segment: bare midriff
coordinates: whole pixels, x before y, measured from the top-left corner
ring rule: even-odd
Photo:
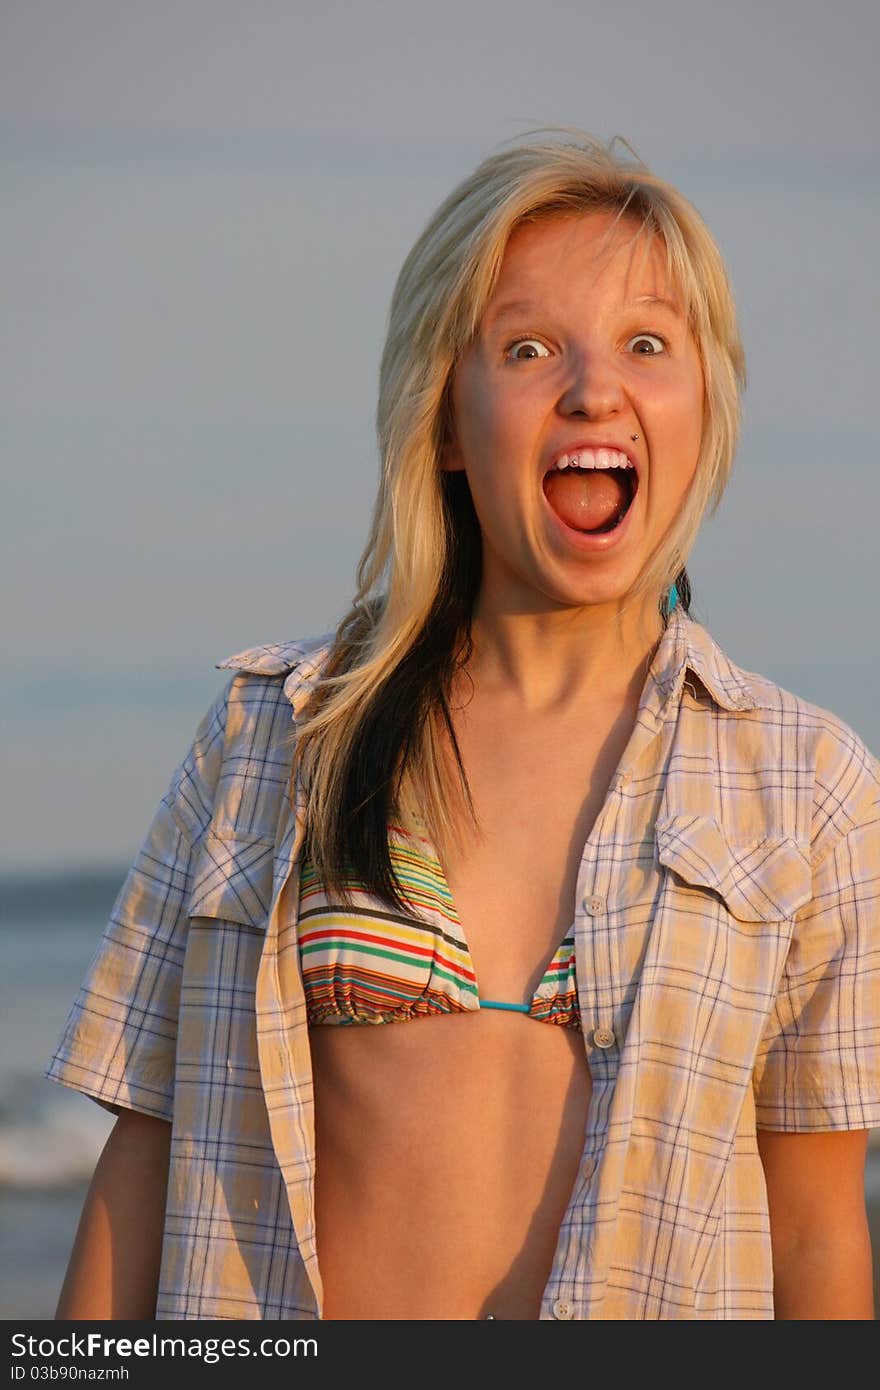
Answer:
[[[581,1031],[488,1009],[482,1013],[424,1018],[369,1027],[313,1027],[310,1033],[315,1090],[317,1250],[324,1291],[323,1317],[330,1319],[537,1319],[553,1262],[561,1222],[578,1176],[592,1089]]]

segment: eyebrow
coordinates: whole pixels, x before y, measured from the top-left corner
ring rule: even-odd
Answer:
[[[533,310],[535,306],[529,301],[510,301],[499,306],[491,310],[487,317],[493,323],[503,318],[512,314],[530,314]]]
[[[631,306],[640,306],[644,304],[655,306],[664,307],[676,314],[681,316],[682,310],[680,305],[674,301],[664,296],[652,295],[639,296],[636,300],[631,301]]]
[[[539,307],[530,301],[521,300],[503,303],[491,311],[487,317],[493,325],[509,315],[529,314],[540,311]],[[628,308],[645,306],[665,308],[679,317],[682,313],[682,309],[678,304],[666,297],[658,295],[644,295],[628,303],[624,308]]]

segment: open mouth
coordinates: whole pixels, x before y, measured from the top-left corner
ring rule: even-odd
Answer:
[[[604,534],[615,530],[626,516],[638,490],[638,474],[633,467],[593,468],[566,467],[563,471],[552,468],[544,475],[543,490],[549,504],[561,521],[572,529],[588,534]]]

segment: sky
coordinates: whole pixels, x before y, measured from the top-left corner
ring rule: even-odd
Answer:
[[[573,124],[606,140],[618,133],[698,206],[719,242],[733,281],[749,367],[742,442],[723,504],[703,528],[689,564],[697,616],[735,661],[836,714],[880,753],[880,664],[874,560],[880,503],[877,356],[880,160],[876,72],[880,9],[867,0],[719,3],[486,0],[482,3],[272,3],[0,1],[0,251],[4,308],[0,320],[0,414],[3,444],[0,561],[4,570],[2,720],[3,815],[0,872],[28,873],[129,863],[202,714],[226,680],[213,663],[251,644],[327,633],[347,610],[379,475],[373,416],[388,304],[400,263],[437,204],[487,153],[545,123]]]

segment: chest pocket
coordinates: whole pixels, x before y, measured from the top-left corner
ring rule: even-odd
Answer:
[[[687,885],[704,894],[707,889],[722,900],[728,911],[737,921],[745,923],[775,922],[792,919],[812,895],[812,873],[807,849],[791,837],[769,836],[743,842],[730,841],[717,819],[707,817],[679,815],[658,820],[656,828],[657,860]]]
[[[188,909],[189,916],[216,918],[264,930],[267,926],[273,891],[274,841],[263,837],[241,834],[224,835],[212,829],[207,832],[196,860]]]
[[[715,818],[683,814],[658,819],[655,829],[656,852],[660,867],[656,908],[639,983],[638,1043],[647,1075],[638,1100],[647,1122],[665,1134],[674,1115],[683,1134],[690,1128],[694,1141],[680,1144],[686,1153],[688,1192],[701,1211],[709,1212],[725,1189],[719,1181],[719,1154],[730,1152],[740,1125],[759,1044],[778,995],[779,983],[791,945],[797,913],[812,897],[812,874],[808,848],[789,836],[769,835],[735,842]],[[678,1276],[682,1281],[692,1277],[693,1249],[685,1242],[688,1265]]]

